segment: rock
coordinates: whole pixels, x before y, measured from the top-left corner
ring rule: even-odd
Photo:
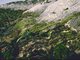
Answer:
[[[41,13],[47,8],[48,4],[36,4],[35,6],[28,10],[22,13],[24,14],[28,12],[34,12]]]
[[[66,16],[67,16],[73,12],[76,11],[78,11],[79,13],[80,9],[80,0],[59,0],[54,3],[49,5],[44,12],[40,15],[39,19],[42,21],[44,20],[45,21],[56,21],[65,17]]]
[[[72,28],[71,29],[71,30],[76,32],[80,31],[80,15],[78,16],[75,17],[77,18],[74,18],[66,23],[67,26]]]
[[[50,0],[48,0],[53,2],[48,3],[42,2],[44,3],[38,3],[34,5],[35,6],[30,9],[24,12],[23,14],[29,12],[34,12],[41,13],[50,5],[56,1],[57,0],[52,0],[54,1]]]

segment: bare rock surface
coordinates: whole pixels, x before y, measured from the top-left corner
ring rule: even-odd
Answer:
[[[49,21],[54,21],[52,20],[56,21],[63,18],[68,15],[75,11],[78,11],[79,13],[80,9],[80,0],[59,0],[54,3],[49,5],[44,12],[40,15],[40,19],[42,20]]]

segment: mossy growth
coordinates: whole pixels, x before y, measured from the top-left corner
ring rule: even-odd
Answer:
[[[47,22],[40,22],[40,23],[36,21],[36,18],[40,15],[35,16],[37,15],[34,13],[28,13],[24,15],[20,18],[22,18],[20,21],[19,19],[17,23],[16,21],[16,25],[15,23],[13,30],[15,31],[11,32],[11,33],[15,33],[13,32],[19,30],[20,30],[19,34],[17,35],[18,37],[16,38],[15,36],[14,39],[15,42],[12,41],[11,44],[15,43],[13,44],[17,43],[17,45],[18,45],[20,49],[19,53],[20,55],[20,52],[23,52],[23,57],[22,55],[21,59],[26,58],[29,60],[30,59],[33,57],[34,57],[35,52],[33,51],[37,51],[42,54],[37,54],[38,56],[42,56],[44,57],[41,58],[45,58],[44,55],[45,56],[49,58],[48,60],[51,60],[52,57],[56,59],[54,60],[57,60],[57,58],[63,60],[67,59],[69,55],[70,56],[78,49],[79,51],[80,49],[79,50],[80,46],[79,48],[80,42],[79,44],[80,40],[80,33],[71,29],[72,28],[64,25],[69,21],[70,21],[79,16],[80,16],[80,13],[79,12],[75,13],[77,12],[73,13],[69,16],[65,17],[65,18],[58,22],[52,22],[54,21],[49,22],[45,23]],[[43,53],[44,50],[47,54]],[[14,48],[11,49],[14,50]],[[18,56],[17,56],[17,57],[21,58]],[[73,50],[73,53],[72,52]]]

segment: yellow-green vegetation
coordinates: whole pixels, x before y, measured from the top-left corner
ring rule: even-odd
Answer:
[[[5,36],[1,37],[1,39],[5,42],[0,42],[1,46],[0,44],[0,48],[3,48],[0,51],[0,52],[2,55],[4,59],[9,60],[13,60],[11,59],[17,60],[15,59],[19,60],[17,59],[26,60],[68,60],[74,58],[80,58],[78,57],[80,53],[78,51],[80,51],[80,32],[75,29],[76,30],[72,29],[71,25],[70,28],[67,24],[67,27],[65,24],[70,21],[74,20],[76,18],[77,20],[79,16],[80,18],[80,12],[75,12],[71,14],[63,19],[62,19],[58,22],[52,22],[54,21],[48,22],[38,22],[37,18],[39,15],[39,14],[31,12],[26,12],[28,13],[22,14],[22,15],[19,19],[15,19],[17,20],[15,24],[14,23],[13,27],[9,28],[12,30],[8,32],[10,33]],[[6,37],[9,37],[7,40]],[[10,41],[9,43],[6,41]],[[77,50],[78,53],[76,53]],[[5,55],[8,54],[7,56]],[[4,52],[3,50],[4,48]]]
[[[23,14],[21,18],[23,19],[17,22],[19,23],[16,23],[15,28],[22,30],[22,29],[26,27],[26,28],[31,25],[34,25],[36,22],[36,17],[38,17],[38,14],[29,12],[25,14]]]

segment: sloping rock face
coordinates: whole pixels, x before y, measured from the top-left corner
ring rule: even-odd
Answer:
[[[46,2],[40,3],[35,4],[32,8],[24,12],[23,14],[29,12],[35,12],[40,13],[44,12],[47,7],[55,2],[56,0],[51,1],[53,0],[49,0],[49,3],[44,3]]]
[[[43,20],[48,21],[54,21],[52,20],[56,21],[61,19],[65,17],[66,16],[67,16],[73,12],[77,11],[78,13],[80,10],[80,0],[59,0],[54,3],[49,5],[44,12],[40,15],[40,18],[43,22]]]
[[[36,4],[35,6],[28,10],[23,13],[23,14],[29,12],[36,12],[41,13],[42,12],[47,8],[48,4]]]

